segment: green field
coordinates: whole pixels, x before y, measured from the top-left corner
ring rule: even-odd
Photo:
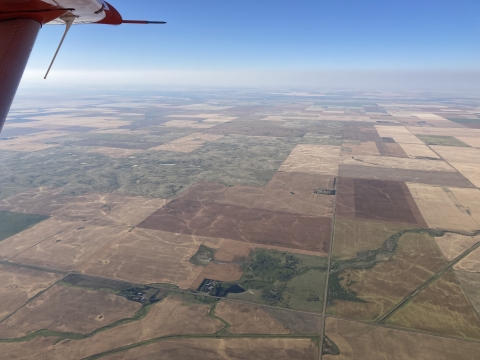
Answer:
[[[452,136],[445,136],[425,135],[417,135],[417,137],[421,140],[427,145],[453,146],[460,147],[468,147],[468,145]]]
[[[15,212],[0,211],[0,241],[5,239],[33,226],[49,218],[48,216],[35,214],[13,213]]]

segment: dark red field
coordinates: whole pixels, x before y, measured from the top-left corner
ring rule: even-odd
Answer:
[[[437,171],[433,172],[417,170],[396,169],[375,167],[368,167],[360,165],[340,165],[340,177],[358,178],[376,180],[381,180],[400,181],[420,183],[432,185],[459,187],[462,188],[471,188],[475,186],[458,172],[441,172]]]
[[[310,216],[286,212],[265,210],[215,202],[223,186],[215,183],[203,183],[195,186],[151,215],[137,226],[138,227],[192,235],[215,237],[288,248],[306,250],[327,253],[330,241],[332,221],[330,217]]]
[[[339,182],[337,201],[337,216],[345,218],[351,218],[386,221],[426,226],[425,222],[408,189],[405,184],[401,182],[346,178],[341,178]]]

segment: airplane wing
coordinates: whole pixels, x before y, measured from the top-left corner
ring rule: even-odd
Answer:
[[[0,0],[0,132],[3,126],[29,58],[39,32],[42,26],[48,24],[61,24],[66,25],[66,30],[48,70],[47,75],[71,26],[75,24],[104,24],[109,25],[132,24],[165,24],[165,22],[134,20],[124,20],[118,11],[106,1],[98,0]]]

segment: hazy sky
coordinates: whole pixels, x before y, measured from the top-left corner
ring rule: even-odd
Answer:
[[[305,86],[347,84],[362,86],[371,77],[371,84],[412,80],[412,87],[434,81],[457,86],[475,86],[480,76],[480,0],[240,0],[109,0],[126,19],[166,20],[169,24],[156,26],[124,25],[120,26],[82,25],[73,27],[57,60],[47,86],[66,81],[76,82],[136,84],[225,85]],[[28,67],[27,81],[41,80],[64,29],[58,26],[45,26],[41,31]]]

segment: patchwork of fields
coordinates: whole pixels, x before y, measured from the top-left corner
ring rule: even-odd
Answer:
[[[458,103],[390,94],[376,100],[365,94],[274,94],[259,101],[255,94],[195,94],[85,98],[69,109],[58,105],[33,109],[27,98],[13,109],[0,138],[0,328],[0,350],[7,359],[78,359],[329,359],[473,359],[480,350],[480,131],[480,104],[468,99]]]

